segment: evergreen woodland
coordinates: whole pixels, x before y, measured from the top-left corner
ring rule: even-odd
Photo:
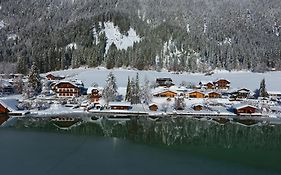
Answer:
[[[141,70],[145,69],[160,70],[164,68],[173,71],[205,72],[216,68],[230,70],[239,70],[244,69],[261,72],[269,70],[281,70],[281,38],[280,34],[281,22],[281,0],[275,0],[150,0],[26,0],[1,0],[0,5],[0,68],[0,73],[20,72],[27,75],[34,61],[41,72],[71,68],[88,65],[89,67],[104,66],[108,68],[119,67],[133,67]],[[113,22],[119,29],[122,34],[127,35],[128,29],[133,28],[142,40],[127,49],[119,50],[115,44],[110,45],[108,52],[105,52],[107,41],[105,34],[101,33],[98,37],[99,42],[95,42],[93,29],[100,31],[104,28],[103,23],[109,21]],[[75,42],[75,47],[66,47]]]

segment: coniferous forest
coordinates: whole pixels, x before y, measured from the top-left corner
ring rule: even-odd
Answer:
[[[17,72],[27,74],[34,61],[41,72],[86,66],[92,67],[103,66],[108,68],[119,67],[132,67],[140,70],[149,69],[156,70],[167,69],[173,71],[205,72],[216,68],[230,70],[238,70],[245,69],[257,72],[261,72],[269,70],[281,70],[281,38],[280,34],[281,22],[281,0],[168,0],[42,0],[1,0],[0,5],[0,73],[6,73]],[[106,52],[107,39],[104,33],[94,36],[95,32],[102,31],[104,22],[113,22],[124,36],[128,35],[129,28],[133,28],[141,40],[126,49],[118,49],[114,43],[110,45]],[[75,42],[75,47],[68,46]]]

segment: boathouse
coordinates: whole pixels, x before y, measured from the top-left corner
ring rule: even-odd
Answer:
[[[109,102],[108,106],[110,110],[128,110],[132,109],[132,106],[130,102]]]

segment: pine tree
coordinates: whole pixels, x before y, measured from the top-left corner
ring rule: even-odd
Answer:
[[[128,81],[127,85],[126,94],[125,101],[131,101],[132,96],[131,91],[131,84],[130,77],[128,77]]]
[[[136,80],[133,78],[132,77],[131,84],[131,95],[132,93],[131,102],[133,104],[139,104],[141,102],[140,99],[140,92],[139,77],[137,72],[136,79]]]
[[[143,103],[149,104],[151,102],[152,96],[151,92],[150,83],[148,79],[147,78],[146,76],[144,80],[144,85],[142,86],[141,93],[141,99],[145,102]]]
[[[268,97],[268,92],[267,94],[266,88],[265,79],[262,79],[261,83],[260,84],[259,93],[259,97]]]
[[[111,71],[108,75],[106,82],[106,85],[103,91],[103,94],[102,95],[107,105],[110,101],[115,101],[115,99],[117,95],[117,88],[116,79],[113,73]]]
[[[30,88],[34,88],[33,89],[35,93],[35,95],[40,93],[42,89],[42,84],[41,84],[39,72],[37,67],[34,62],[33,64],[30,71],[28,78],[28,83],[30,84]]]

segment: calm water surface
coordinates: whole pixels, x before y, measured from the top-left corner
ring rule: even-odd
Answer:
[[[68,135],[52,133],[21,131],[9,129],[0,129],[0,160],[1,174],[10,175],[28,174],[45,175],[98,174],[98,175],[107,174],[121,175],[132,174],[137,175],[152,174],[169,175],[173,174],[178,175],[182,174],[203,175],[207,174],[210,175],[226,174],[231,175],[243,174],[248,175],[255,175],[274,174],[273,172],[269,172],[235,164],[229,162],[217,161],[201,156],[187,152],[181,151],[176,151],[143,145],[139,145],[131,142],[114,138],[107,138],[91,136],[86,136]]]

